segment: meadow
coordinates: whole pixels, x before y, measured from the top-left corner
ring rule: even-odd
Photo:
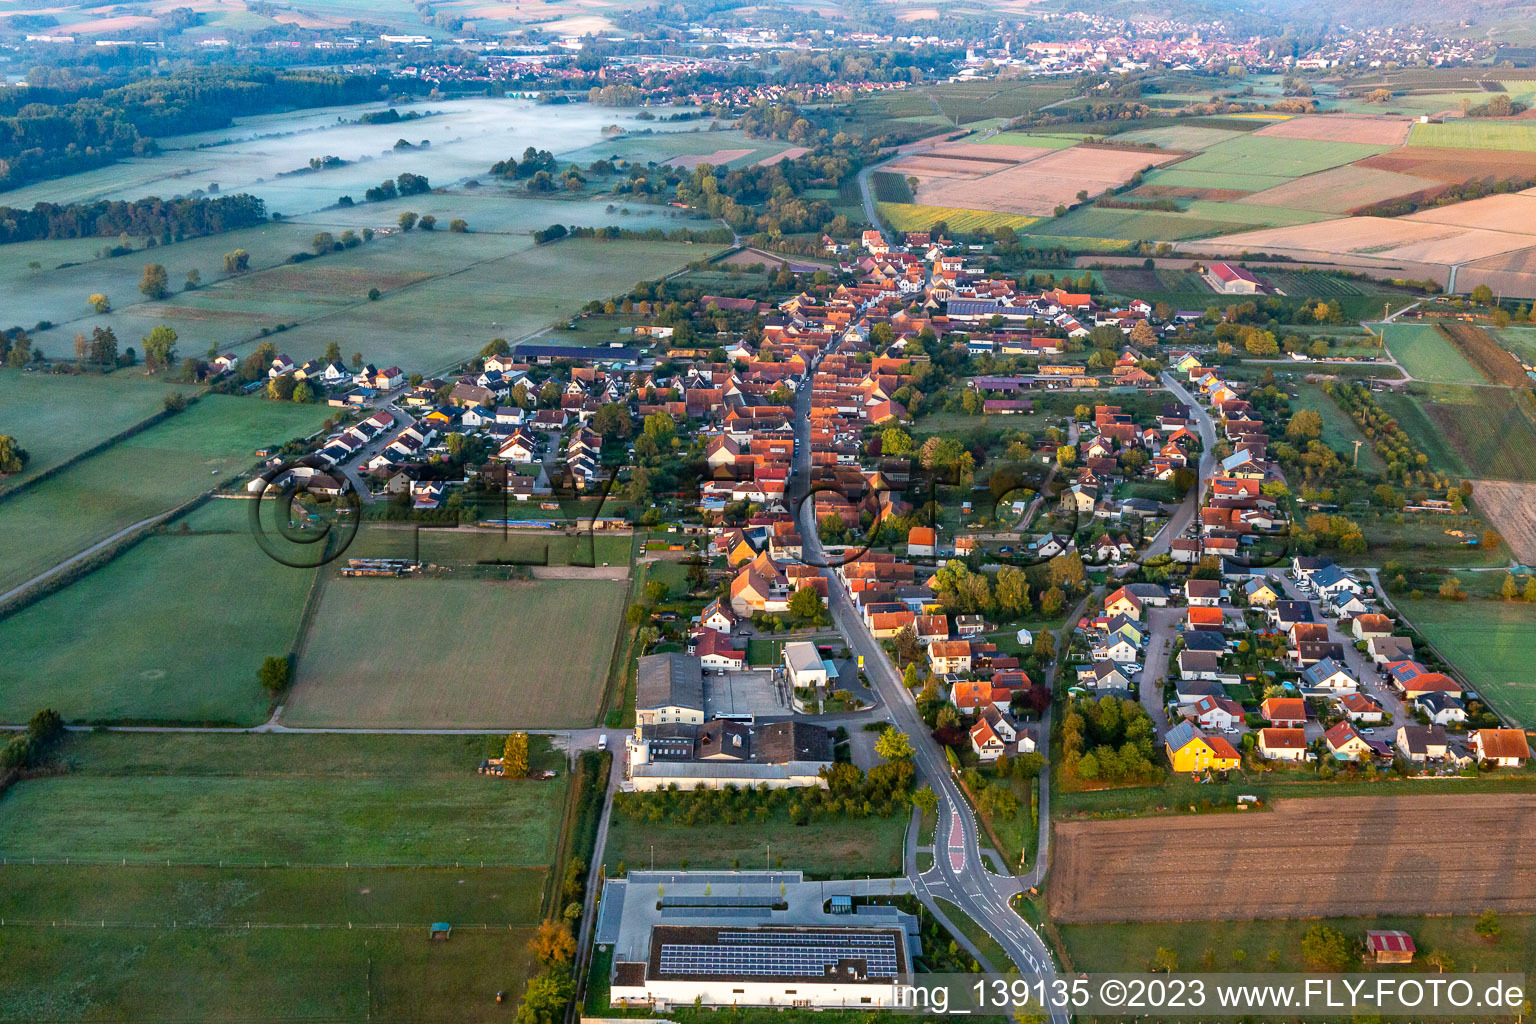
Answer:
[[[1432,324],[1393,324],[1382,327],[1389,352],[1401,363],[1410,376],[1431,383],[1467,384],[1484,384],[1483,377]]]
[[[297,679],[282,719],[289,726],[460,728],[552,728],[590,726],[597,718],[627,589],[622,582],[575,580],[497,581],[459,579],[341,579],[327,582],[299,658]],[[513,636],[525,638],[522,643],[506,643]]]
[[[801,869],[811,878],[887,877],[901,873],[903,841],[908,820],[907,815],[820,818],[802,826],[793,824],[784,810],[776,810],[764,821],[750,824],[689,826],[667,822],[654,823],[614,811],[604,851],[605,872],[612,878],[622,865],[628,870],[647,870],[653,862],[657,869],[723,870],[761,868],[771,862],[774,868]],[[639,795],[620,795],[621,800],[640,799]]]
[[[1242,226],[1182,213],[1101,208],[1086,205],[1050,222],[1050,229],[1063,235],[1139,241],[1155,241],[1210,236]]]
[[[54,477],[6,499],[2,505],[8,532],[6,554],[0,565],[0,590],[17,586],[120,530],[179,505],[255,464],[254,448],[314,433],[329,413],[328,407],[211,395],[200,399],[185,411],[73,465]]]
[[[134,344],[157,324],[170,324],[178,333],[182,352],[202,352],[211,346],[244,354],[269,339],[296,359],[316,358],[333,339],[347,355],[359,350],[369,362],[425,372],[442,371],[477,351],[494,336],[517,340],[572,314],[587,300],[626,292],[644,275],[652,279],[714,254],[718,247],[680,243],[573,239],[535,247],[527,234],[424,232],[418,230],[385,238],[301,264],[281,264],[156,302],[140,302],[91,321],[110,324],[125,344]],[[62,351],[79,327],[70,325],[37,336],[45,351]],[[374,302],[367,297],[373,287],[383,294]],[[565,220],[551,213],[545,223]]]
[[[496,991],[518,992],[531,969],[524,947],[538,919],[566,787],[561,781],[517,784],[477,778],[473,768],[500,738],[462,737],[140,735],[116,733],[71,735],[58,757],[67,775],[20,783],[0,804],[7,857],[54,859],[54,863],[0,865],[0,907],[7,955],[0,959],[0,1020],[243,1020],[258,1005],[263,1019],[294,1018],[478,1021],[505,1018]],[[318,834],[308,853],[373,860],[412,850],[418,863],[410,867],[261,867]],[[97,863],[58,863],[49,817],[59,812],[94,822],[99,834],[83,837]],[[154,842],[169,834],[189,843],[158,863],[146,851],[145,834]],[[464,837],[501,867],[456,866],[466,847],[448,836]],[[455,925],[451,942],[429,942],[426,925],[443,919]],[[537,736],[530,754],[538,766],[561,763]],[[198,793],[178,792],[175,806],[157,803],[171,781]],[[226,867],[186,865],[193,857],[226,861]],[[399,788],[400,802],[378,795]]]
[[[1172,167],[1160,169],[1147,177],[1148,185],[1231,189],[1257,191],[1276,186],[1293,179],[1384,152],[1389,147],[1343,142],[1329,142],[1248,134],[1214,144]]]
[[[1302,936],[1315,924],[1327,925],[1362,943],[1366,929],[1402,929],[1412,934],[1421,956],[1414,965],[1368,965],[1371,971],[1422,973],[1424,956],[1434,950],[1452,954],[1459,971],[1527,973],[1536,967],[1536,915],[1501,915],[1502,935],[1490,942],[1474,934],[1475,912],[1452,917],[1367,917],[1296,920],[1238,920],[1221,923],[1218,942],[1212,930],[1178,923],[1131,923],[1058,926],[1074,971],[1143,973],[1159,946],[1174,951],[1181,971],[1304,972],[1311,970],[1300,954]]]
[[[31,456],[24,472],[0,480],[0,494],[162,411],[164,396],[169,392],[191,392],[192,388],[149,380],[141,373],[130,370],[106,375],[45,374],[0,369],[0,434],[10,434]]]
[[[468,863],[546,870],[554,856],[566,787],[564,775],[551,782],[509,782],[475,775],[476,765],[495,743],[484,737],[212,735],[139,735],[71,737],[60,755],[68,770],[19,783],[0,801],[0,857],[106,865],[171,863],[183,865],[422,866]],[[552,756],[542,742],[530,759],[545,766]]]
[[[1293,410],[1308,409],[1319,413],[1323,422],[1322,441],[1337,452],[1347,461],[1353,461],[1356,449],[1354,443],[1359,440],[1359,467],[1367,473],[1382,473],[1385,468],[1384,462],[1355,424],[1318,385],[1302,384],[1297,389],[1297,397],[1292,403]]]
[[[1536,152],[1536,127],[1524,121],[1458,119],[1439,123],[1414,124],[1408,141],[1411,146],[1505,150]]]
[[[1532,681],[1529,666],[1531,652],[1536,649],[1536,608],[1524,603],[1483,600],[1456,602],[1426,600],[1398,602],[1399,611],[1453,664],[1491,705],[1527,728],[1536,728],[1536,681]]]
[[[269,698],[256,679],[263,657],[284,655],[293,647],[314,571],[287,567],[272,560],[249,534],[247,501],[213,500],[195,511],[169,529],[149,536],[104,566],[0,622],[0,646],[14,653],[0,663],[0,721],[23,722],[40,707],[51,706],[71,721],[116,720],[254,725],[267,718]]]

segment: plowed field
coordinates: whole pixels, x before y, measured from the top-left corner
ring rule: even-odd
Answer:
[[[1269,813],[1070,822],[1057,825],[1057,855],[1049,883],[1053,917],[1071,923],[1366,915],[1472,913],[1489,907],[1508,914],[1536,912],[1536,873],[1528,868],[1536,854],[1536,795],[1410,795],[1283,800]]]

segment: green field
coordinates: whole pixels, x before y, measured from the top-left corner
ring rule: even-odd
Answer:
[[[212,395],[200,400],[184,412],[72,466],[60,474],[1,503],[7,528],[7,552],[0,564],[0,591],[19,585],[90,546],[139,521],[173,508],[256,463],[255,447],[311,434],[331,412],[327,407]]]
[[[489,746],[483,737],[115,735],[74,735],[62,749],[63,776],[20,783],[0,801],[7,864],[0,868],[0,910],[5,956],[0,958],[0,1020],[162,1021],[247,1019],[255,1006],[263,1019],[478,1021],[506,1018],[495,991],[519,992],[530,969],[524,946],[537,920],[565,790],[563,782],[517,784],[478,778],[472,771]],[[278,867],[298,847],[306,854],[340,858],[334,867]],[[454,924],[451,942],[429,942],[425,926],[436,920]],[[401,869],[360,865],[399,856],[415,864]],[[498,867],[469,866],[469,854],[483,853]],[[547,765],[551,754],[536,740],[535,762]],[[227,866],[189,866],[193,859],[225,860]]]
[[[161,411],[164,396],[171,391],[189,392],[192,388],[157,383],[132,370],[103,375],[66,375],[0,370],[0,434],[11,434],[31,455],[25,472],[0,481],[1,492],[53,467]]]
[[[544,869],[553,861],[565,781],[513,783],[475,775],[479,760],[494,743],[483,737],[287,736],[280,735],[180,736],[122,734],[71,739],[63,751],[71,770],[18,784],[0,800],[0,854],[7,858],[106,864],[157,863],[252,866],[266,864],[388,866],[475,864]],[[550,757],[540,746],[540,764]]]
[[[1389,350],[1413,378],[1434,383],[1467,384],[1482,384],[1486,380],[1460,353],[1450,341],[1431,324],[1401,324],[1393,323],[1382,328]]]
[[[286,567],[270,559],[248,532],[249,501],[213,500],[183,519],[191,532],[182,535],[179,524],[149,537],[103,567],[0,622],[0,646],[13,653],[0,663],[0,721],[23,722],[40,707],[50,706],[74,721],[115,720],[257,724],[268,716],[269,699],[255,678],[263,657],[286,654],[293,645],[314,571]]]
[[[577,580],[496,581],[464,579],[330,579],[302,649],[297,680],[283,716],[284,724],[299,726],[458,728],[549,728],[590,726],[598,717],[615,637],[628,589],[624,582]]]
[[[654,279],[713,253],[717,247],[664,242],[571,240],[535,247],[527,234],[424,232],[418,230],[385,238],[301,264],[283,264],[172,296],[160,303],[141,302],[90,320],[111,325],[124,344],[134,344],[161,322],[178,331],[182,352],[202,352],[211,346],[244,354],[269,337],[286,353],[299,360],[317,357],[333,339],[345,353],[361,352],[369,362],[425,372],[441,370],[475,353],[491,338],[520,339],[574,313],[588,300],[627,292],[639,280]],[[37,342],[46,351],[65,351],[79,326],[66,325],[38,335]],[[373,287],[383,294],[376,302],[366,298]],[[660,227],[681,223],[661,219]],[[565,219],[551,214],[546,223]]]
[[[1536,685],[1529,670],[1532,651],[1536,649],[1536,608],[1522,603],[1482,600],[1459,602],[1428,600],[1399,602],[1399,610],[1445,655],[1488,702],[1526,728],[1536,728]]]
[[[1529,328],[1506,328],[1504,329],[1492,329],[1488,332],[1496,337],[1505,347],[1525,364],[1536,364],[1536,331]]]
[[[1156,145],[1168,149],[1201,150],[1236,137],[1242,133],[1194,125],[1171,125],[1166,127],[1140,129],[1115,135],[1117,141]]]
[[[794,825],[783,810],[776,810],[764,821],[749,824],[685,826],[668,822],[654,823],[625,814],[615,808],[603,857],[608,876],[614,876],[621,864],[630,871],[650,868],[653,854],[656,868],[720,869],[774,867],[805,870],[809,878],[884,877],[900,874],[907,816],[819,817],[807,825]],[[640,795],[620,795],[619,800],[641,799]]]
[[[1409,138],[1409,146],[1526,151],[1536,151],[1536,125],[1519,121],[1477,120],[1460,119],[1441,123],[1413,124]]]
[[[1351,162],[1385,151],[1390,147],[1354,143],[1332,142],[1252,135],[1242,135],[1213,145],[1173,168],[1177,172],[1242,178],[1249,175],[1265,178],[1294,178]],[[1252,187],[1239,185],[1214,187]]]
[[[1035,148],[1063,149],[1070,148],[1078,143],[1080,136],[1069,133],[1055,134],[1033,134],[1018,132],[1003,132],[985,139],[986,144],[1014,145]]]
[[[995,212],[879,201],[876,208],[880,215],[896,231],[926,231],[934,224],[942,220],[955,233],[978,233],[1006,226],[1021,232],[1037,222],[1039,218]]]
[[[1155,241],[1208,236],[1235,230],[1244,226],[1224,221],[1208,219],[1182,213],[1101,208],[1085,205],[1050,222],[1051,231],[1071,236],[1138,241]]]
[[[1258,972],[1306,972],[1311,970],[1300,954],[1301,940],[1308,928],[1321,922],[1362,943],[1366,929],[1402,929],[1413,935],[1419,954],[1413,965],[1370,965],[1368,970],[1407,973],[1426,972],[1424,957],[1435,950],[1452,954],[1458,971],[1530,973],[1536,966],[1536,916],[1501,915],[1502,935],[1491,943],[1474,934],[1475,913],[1452,917],[1396,917],[1225,921],[1208,925],[1192,923],[1138,923],[1058,926],[1074,971],[1144,973],[1159,946],[1176,953],[1179,971]],[[1245,954],[1240,960],[1233,954],[1239,949]]]
[[[1386,465],[1355,424],[1318,385],[1303,384],[1296,389],[1298,397],[1292,401],[1292,410],[1309,409],[1320,414],[1323,424],[1322,441],[1348,461],[1353,461],[1355,452],[1354,441],[1361,441],[1359,449],[1359,467],[1367,473],[1383,473]]]
[[[1394,418],[1400,426],[1428,456],[1431,469],[1458,477],[1468,477],[1470,471],[1465,461],[1441,433],[1435,422],[1430,419],[1425,410],[1429,402],[1427,398],[1418,398],[1409,395],[1386,392],[1376,396],[1378,404]]]

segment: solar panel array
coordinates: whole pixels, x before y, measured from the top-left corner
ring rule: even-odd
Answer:
[[[661,944],[659,969],[662,974],[814,977],[823,975],[840,961],[854,959],[866,961],[868,977],[895,977],[898,969],[898,954],[894,936],[888,933],[834,932],[720,931],[714,944]]]

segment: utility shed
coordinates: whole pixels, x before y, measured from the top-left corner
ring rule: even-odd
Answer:
[[[1412,963],[1416,950],[1414,941],[1408,933],[1398,930],[1372,930],[1366,932],[1367,946],[1377,963]]]

